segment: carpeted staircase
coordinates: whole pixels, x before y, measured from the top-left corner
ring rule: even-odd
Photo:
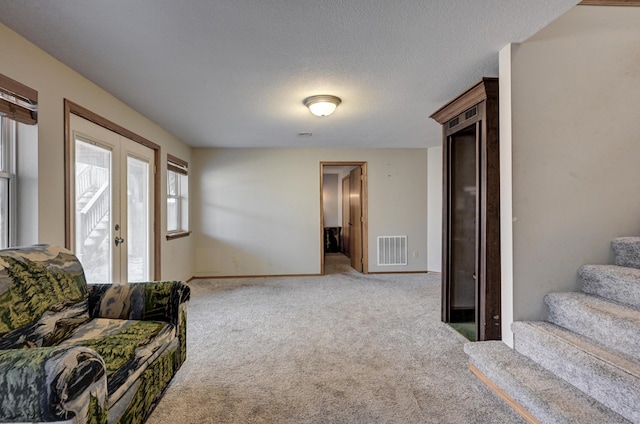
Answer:
[[[528,421],[534,423],[640,423],[640,237],[615,238],[612,243],[616,265],[584,265],[579,270],[583,292],[549,294],[544,298],[549,310],[548,322],[514,322],[511,327],[514,334],[514,350],[500,341],[469,343],[464,346],[469,358],[469,368]]]

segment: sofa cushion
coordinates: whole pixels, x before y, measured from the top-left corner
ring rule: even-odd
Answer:
[[[154,360],[173,342],[177,343],[175,327],[171,324],[164,322],[96,318],[80,326],[65,340],[61,342],[59,346],[83,346],[94,350],[102,357],[105,363],[107,372],[107,385],[110,404],[119,398],[148,366]]]
[[[87,300],[87,286],[82,267],[77,258],[66,249],[44,245],[38,245],[25,248],[0,250],[0,349],[46,346],[51,346],[65,338],[77,327],[89,319]]]

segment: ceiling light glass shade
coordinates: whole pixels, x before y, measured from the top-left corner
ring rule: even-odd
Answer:
[[[335,96],[329,95],[317,95],[309,97],[304,100],[304,104],[308,107],[312,114],[322,117],[331,115],[335,111],[337,107],[341,102],[341,99]]]

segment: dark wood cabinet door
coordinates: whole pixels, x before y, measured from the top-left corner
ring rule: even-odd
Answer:
[[[478,185],[476,125],[472,126],[447,138],[450,154],[449,177],[450,182],[449,193],[450,202],[449,231],[449,249],[450,311],[450,319],[455,322],[468,322],[475,321],[476,296],[476,287],[479,257],[478,256]]]
[[[468,323],[474,325],[476,340],[496,340],[501,338],[501,283],[499,193],[500,187],[499,170],[498,78],[484,78],[479,82],[430,116],[443,125],[443,230],[442,285],[442,320],[451,323]]]

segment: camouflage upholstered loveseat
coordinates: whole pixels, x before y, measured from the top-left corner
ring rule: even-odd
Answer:
[[[39,245],[23,248],[0,250],[0,422],[139,423],[144,421],[185,359],[186,353],[186,315],[190,291],[188,286],[180,282],[156,282],[113,285],[109,284],[87,285],[82,267],[77,258],[67,250],[57,247]]]

